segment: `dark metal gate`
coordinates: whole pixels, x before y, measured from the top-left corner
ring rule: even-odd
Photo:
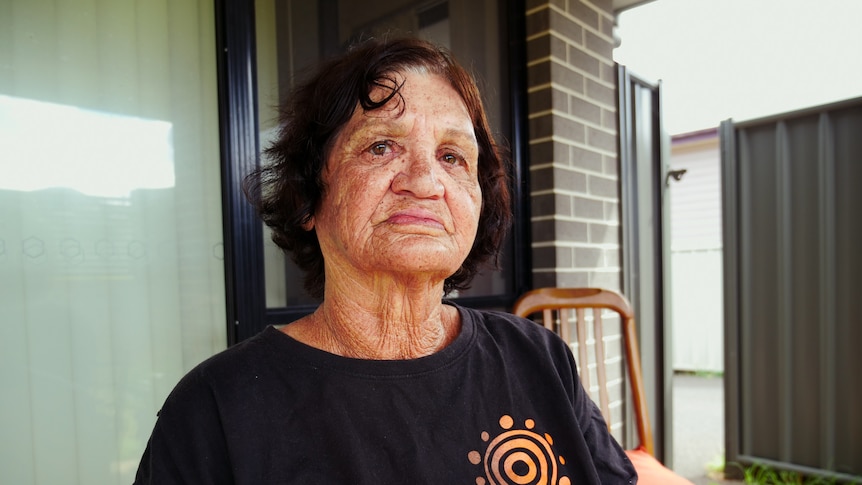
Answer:
[[[743,465],[756,463],[809,475],[828,475],[843,479],[862,480],[862,186],[862,98],[744,123],[724,122],[721,127],[722,149],[725,280],[726,461]]]
[[[667,169],[666,163],[669,140],[661,125],[661,85],[642,80],[623,66],[617,66],[620,159],[623,292],[632,303],[638,323],[638,334],[641,350],[643,375],[656,445],[656,456],[666,464],[672,465],[673,448],[672,435],[672,417],[670,330],[667,299],[669,251],[667,228],[668,209],[664,182]]]

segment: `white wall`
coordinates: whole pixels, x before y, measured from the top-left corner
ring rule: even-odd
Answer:
[[[675,137],[672,146],[670,164],[672,170],[683,169],[688,170],[679,182],[670,179],[671,207],[671,275],[673,338],[673,370],[723,372],[723,319],[720,156],[718,146],[718,135],[714,129]]]

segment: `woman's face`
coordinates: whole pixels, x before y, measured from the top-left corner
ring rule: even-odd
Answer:
[[[458,269],[470,252],[476,233],[482,202],[477,173],[478,147],[471,120],[464,102],[447,82],[438,76],[410,71],[396,74],[395,78],[404,81],[401,91],[383,108],[368,112],[358,108],[336,138],[322,175],[325,186],[322,202],[312,221],[323,252],[328,280],[338,272],[375,276],[385,274],[440,283]],[[372,93],[372,99],[381,99],[385,93]]]

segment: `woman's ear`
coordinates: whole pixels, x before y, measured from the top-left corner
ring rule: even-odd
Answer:
[[[315,222],[314,217],[315,216],[309,216],[307,220],[302,224],[302,228],[307,231],[310,231],[314,229]]]

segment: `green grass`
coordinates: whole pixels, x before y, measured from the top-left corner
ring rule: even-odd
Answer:
[[[845,483],[833,478],[817,477],[806,477],[796,472],[790,471],[776,470],[768,466],[761,464],[754,464],[747,467],[743,468],[743,479],[746,485],[836,485],[840,483]],[[854,481],[849,483],[853,485],[862,485],[858,482]],[[732,465],[741,468],[739,465],[734,464]]]
[[[694,370],[674,370],[675,374],[679,375],[683,375],[699,377],[710,378],[721,378],[725,374],[721,371]]]

